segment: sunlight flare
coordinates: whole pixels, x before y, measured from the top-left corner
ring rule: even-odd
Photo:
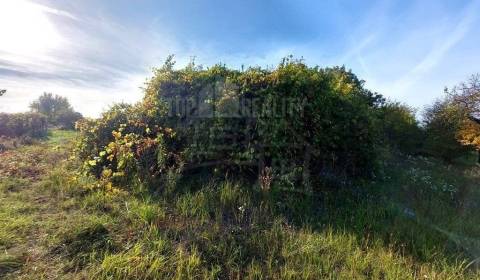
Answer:
[[[33,3],[28,1],[20,0],[2,0],[0,3],[0,52],[5,52],[12,55],[29,56],[37,56],[48,52],[59,47],[62,40],[59,33],[49,18],[42,6]]]

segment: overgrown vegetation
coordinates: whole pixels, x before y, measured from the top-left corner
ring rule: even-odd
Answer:
[[[472,260],[478,257],[478,215],[479,211],[477,183],[480,175],[478,168],[469,163],[448,168],[441,161],[416,157],[402,158],[390,163],[383,179],[340,190],[327,190],[311,195],[294,191],[263,191],[257,185],[227,179],[222,175],[207,178],[199,174],[179,182],[176,191],[168,195],[153,192],[137,183],[127,192],[116,189],[99,189],[99,180],[76,173],[78,163],[68,159],[52,170],[51,164],[68,157],[68,143],[64,140],[74,138],[73,134],[55,131],[47,143],[25,147],[0,155],[5,166],[18,165],[16,173],[2,174],[0,181],[0,250],[0,274],[7,278],[37,279],[41,278],[98,279],[229,279],[353,279],[476,279],[480,277]],[[34,172],[19,164],[23,157],[36,158],[38,171]]]
[[[267,185],[275,185],[314,193],[323,188],[350,184],[359,178],[372,178],[381,174],[384,160],[397,154],[434,156],[450,163],[455,159],[467,155],[475,145],[480,125],[471,121],[473,113],[453,102],[451,96],[425,110],[422,127],[416,119],[414,110],[405,105],[385,100],[381,95],[370,92],[354,74],[342,68],[330,68],[308,67],[303,61],[287,58],[275,69],[250,68],[244,71],[232,70],[220,65],[205,69],[192,63],[183,69],[176,70],[171,56],[163,67],[154,71],[154,75],[147,84],[143,101],[134,105],[121,104],[114,106],[97,120],[86,120],[77,124],[82,136],[78,146],[78,154],[84,162],[84,169],[108,184],[126,188],[135,180],[160,189],[172,177],[199,171],[206,172],[235,173],[240,177],[255,180],[265,175],[270,179]]]
[[[76,122],[82,118],[81,114],[73,110],[66,98],[45,93],[36,101],[31,104],[32,112],[26,113],[16,113],[12,114],[4,113],[0,113],[0,152],[21,146],[34,144],[37,140],[47,137],[49,126],[67,130],[73,130]],[[0,90],[0,96],[4,94],[7,90]]]
[[[43,115],[35,113],[18,113],[14,114],[0,113],[0,136],[9,137],[21,137],[26,136],[34,138],[41,138],[46,136],[47,132],[47,119]]]
[[[435,156],[443,159],[448,162],[452,162],[452,160],[466,154],[468,148],[460,143],[457,139],[457,132],[460,130],[463,117],[459,112],[447,99],[443,101],[438,101],[429,108],[427,108],[424,119],[426,123],[426,136],[427,134],[426,145],[429,153]]]
[[[30,107],[32,111],[38,113],[42,114],[46,116],[48,121],[50,125],[56,126],[62,129],[74,129],[75,124],[78,120],[82,119],[82,115],[74,110],[70,104],[67,98],[57,95],[54,96],[50,93],[44,93],[35,101],[31,103]]]
[[[425,127],[428,139],[427,144],[432,154],[443,158],[447,161],[460,157],[470,150],[476,150],[478,154],[478,163],[480,163],[480,79],[480,75],[474,75],[466,82],[462,83],[450,90],[446,89],[446,97],[434,103],[431,107],[427,108],[425,115]]]
[[[250,68],[244,71],[231,70],[221,64],[205,69],[192,63],[183,69],[175,69],[171,56],[147,83],[143,100],[136,105],[117,104],[97,119],[85,119],[77,122],[78,134],[54,130],[46,141],[0,154],[0,252],[0,275],[8,278],[155,279],[479,279],[480,231],[478,224],[480,209],[478,184],[480,169],[473,154],[477,139],[475,91],[458,88],[427,110],[422,124],[416,120],[414,110],[405,105],[385,100],[382,96],[368,91],[354,74],[342,68],[309,67],[302,61],[287,58],[275,69]]]
[[[310,68],[301,61],[286,59],[274,70],[252,68],[242,72],[218,65],[205,70],[192,64],[182,70],[174,70],[171,57],[162,68],[155,70],[154,76],[147,84],[145,99],[134,106],[122,104],[113,107],[98,120],[87,120],[78,125],[82,139],[79,143],[79,156],[85,163],[85,169],[117,186],[128,186],[135,178],[152,186],[161,187],[160,181],[179,173],[193,172],[197,169],[216,169],[220,172],[233,172],[256,178],[264,172],[273,172],[273,178],[285,186],[311,191],[325,184],[344,184],[352,178],[369,177],[374,174],[377,161],[377,151],[381,140],[377,117],[386,104],[382,97],[365,89],[362,82],[353,74],[343,68]],[[324,174],[324,176],[314,176],[310,174]]]

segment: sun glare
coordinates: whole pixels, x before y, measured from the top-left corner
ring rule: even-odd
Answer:
[[[0,3],[0,51],[9,53],[14,55],[29,56],[36,56],[57,48],[61,42],[61,37],[46,13],[40,6],[24,0],[2,0]]]

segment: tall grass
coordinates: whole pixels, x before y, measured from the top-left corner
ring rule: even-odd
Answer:
[[[137,185],[128,192],[99,188],[100,181],[75,172],[75,163],[65,162],[34,184],[28,179],[14,178],[0,181],[0,248],[9,250],[27,242],[32,235],[40,239],[47,248],[43,267],[40,259],[30,265],[22,255],[0,255],[0,270],[5,269],[7,275],[22,268],[25,278],[47,278],[49,267],[55,266],[54,278],[66,277],[94,279],[480,279],[480,274],[472,261],[479,257],[478,228],[480,194],[477,183],[480,176],[478,167],[461,165],[447,166],[434,160],[419,158],[410,158],[389,165],[384,176],[372,182],[359,182],[354,186],[333,190],[323,190],[316,195],[284,190],[273,184],[268,192],[258,186],[225,179],[205,178],[196,182],[182,180],[162,194],[163,185],[152,191]],[[44,205],[28,198],[39,196],[42,200],[46,197],[54,201]],[[41,227],[46,233],[39,237],[34,232]],[[39,267],[44,271],[40,274],[29,266]]]
[[[145,194],[127,202],[129,214],[118,218],[117,223],[126,225],[129,220],[128,232],[134,235],[119,251],[105,254],[99,265],[92,263],[88,271],[95,279],[124,279],[128,278],[155,279],[173,278],[178,279],[350,279],[366,278],[373,279],[474,279],[479,275],[468,267],[468,257],[448,237],[442,234],[431,225],[422,224],[421,218],[413,219],[404,213],[397,203],[387,203],[373,197],[369,199],[343,193],[332,193],[317,206],[325,211],[323,216],[309,217],[296,224],[291,214],[282,215],[281,209],[312,207],[312,201],[304,202],[309,206],[293,205],[304,204],[302,200],[288,199],[289,205],[280,206],[265,199],[259,191],[227,181],[219,184],[208,184],[200,190],[180,194],[169,201],[144,198]]]

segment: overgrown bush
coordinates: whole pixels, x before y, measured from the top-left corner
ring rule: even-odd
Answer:
[[[406,105],[396,102],[385,102],[378,112],[379,112],[379,119],[378,117],[379,125],[383,133],[382,137],[383,145],[394,151],[398,151],[404,154],[415,155],[423,152],[423,144],[425,140],[425,134],[420,127],[415,116],[415,111]]]
[[[287,183],[292,186],[315,186],[322,183],[322,177],[329,176],[343,181],[360,176],[369,176],[375,170],[377,137],[380,131],[376,124],[377,112],[384,98],[365,89],[362,82],[352,73],[340,67],[330,68],[309,67],[301,61],[287,58],[275,69],[250,68],[245,71],[232,70],[220,64],[207,69],[190,64],[183,69],[175,70],[173,61],[170,57],[163,67],[154,71],[154,75],[147,84],[143,101],[133,106],[121,104],[113,107],[98,120],[87,120],[80,123],[81,139],[79,143],[79,155],[85,162],[86,169],[114,184],[129,182],[134,178],[155,183],[163,175],[181,172],[193,172],[199,169],[233,171],[237,174],[256,174],[266,168],[271,168],[276,178],[288,178]]]
[[[67,110],[59,113],[56,119],[56,125],[61,129],[67,130],[71,130],[75,129],[75,123],[81,119],[83,118],[82,114],[78,112],[76,112],[72,110]]]
[[[39,138],[47,136],[47,119],[44,115],[36,113],[16,113],[14,114],[0,113],[0,136],[11,137],[9,138],[20,137],[26,137]]]
[[[425,111],[424,117],[426,137],[425,148],[428,153],[434,156],[442,159],[448,162],[465,155],[470,150],[469,147],[462,145],[458,138],[458,133],[461,129],[464,118],[463,112],[454,104],[448,99],[446,99],[435,103]]]
[[[135,179],[139,179],[143,182],[153,183],[164,174],[179,168],[180,162],[171,145],[175,136],[172,129],[161,127],[151,121],[155,120],[142,114],[140,105],[134,106],[119,103],[103,114],[101,118],[97,120],[85,119],[78,122],[77,127],[81,134],[81,138],[77,146],[78,156],[85,161],[84,169],[104,180],[107,185],[115,184],[120,186],[129,184]]]

